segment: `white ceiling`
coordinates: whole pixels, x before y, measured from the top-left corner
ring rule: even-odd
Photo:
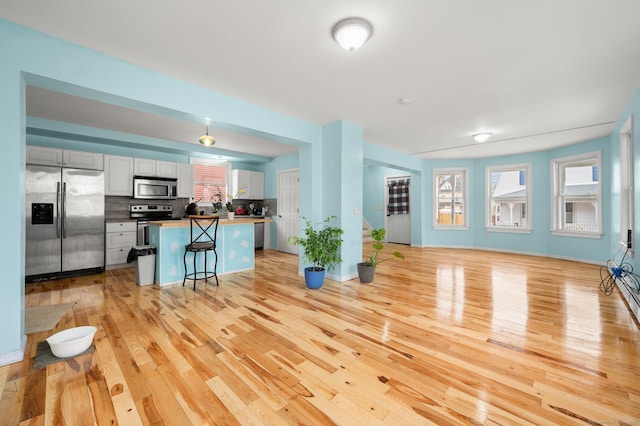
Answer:
[[[0,17],[156,71],[317,124],[346,120],[363,127],[366,141],[422,158],[470,158],[536,151],[609,135],[640,80],[640,0],[546,0],[532,1],[494,0],[335,0],[313,1],[291,0],[191,0],[187,2],[149,0],[96,2],[81,0],[44,1],[0,0]],[[202,124],[188,123],[143,113],[135,114],[111,106],[35,89],[28,92],[27,105],[29,115],[191,143],[203,132]],[[368,19],[375,29],[369,41],[357,52],[343,51],[333,40],[329,31],[338,20],[355,15]],[[296,149],[247,136],[215,131],[220,147],[271,156]],[[482,130],[493,131],[494,137],[480,146],[470,136]],[[405,106],[398,99],[409,98],[413,101]]]

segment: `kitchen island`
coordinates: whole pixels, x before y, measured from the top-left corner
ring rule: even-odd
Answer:
[[[157,248],[155,264],[155,283],[161,286],[182,283],[185,271],[183,258],[185,251],[185,245],[190,242],[190,221],[186,219],[178,220],[156,221],[149,222],[149,244]],[[219,276],[225,274],[253,269],[255,265],[254,236],[255,223],[273,222],[270,218],[254,217],[239,217],[232,219],[220,219],[218,228],[216,249],[218,257],[217,272]],[[212,252],[207,255],[207,271],[213,271],[215,258]],[[203,270],[204,255],[199,255],[197,259],[200,263],[199,270]],[[187,257],[187,269],[193,264],[193,259],[190,253]]]

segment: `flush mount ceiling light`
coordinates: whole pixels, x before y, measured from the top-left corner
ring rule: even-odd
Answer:
[[[345,49],[350,51],[354,51],[362,46],[370,36],[372,32],[372,25],[367,21],[360,18],[349,18],[338,22],[333,28],[332,33],[333,38]]]
[[[205,146],[211,146],[215,144],[215,139],[214,137],[209,135],[208,132],[208,125],[206,129],[206,134],[202,136],[198,139],[201,144]]]
[[[474,133],[473,137],[477,143],[482,143],[489,139],[493,134],[492,132],[483,132],[475,134]]]

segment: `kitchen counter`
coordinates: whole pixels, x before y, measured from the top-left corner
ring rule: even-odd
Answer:
[[[224,226],[245,224],[264,223],[269,223],[274,221],[271,218],[258,216],[236,216],[235,218],[230,220],[225,218],[221,218],[219,222],[219,226]],[[188,227],[190,223],[189,219],[185,218],[178,220],[154,221],[150,221],[149,224],[151,226],[166,227]]]
[[[157,248],[155,267],[155,283],[161,286],[182,283],[185,270],[183,258],[185,251],[184,246],[190,242],[190,222],[188,218],[179,220],[153,221],[149,222],[149,244]],[[254,238],[255,223],[273,222],[271,218],[245,216],[239,218],[237,217],[233,219],[220,219],[219,224],[216,244],[218,257],[217,262],[217,270],[218,276],[230,273],[253,269],[255,261]],[[207,270],[213,271],[215,258],[212,253],[207,256]],[[187,257],[187,266],[188,272],[192,272],[193,259],[191,253]],[[198,261],[201,265],[205,256],[199,254]],[[202,271],[202,265],[198,268]],[[202,286],[198,282],[198,287]]]

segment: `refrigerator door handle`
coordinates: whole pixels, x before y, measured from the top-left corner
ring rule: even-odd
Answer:
[[[62,185],[62,203],[61,201],[62,209],[62,238],[66,238],[66,187],[66,183],[65,181]]]
[[[60,238],[61,234],[61,227],[60,216],[61,212],[60,208],[61,192],[61,183],[57,181],[56,200],[56,215],[55,213],[56,221],[56,238]]]

